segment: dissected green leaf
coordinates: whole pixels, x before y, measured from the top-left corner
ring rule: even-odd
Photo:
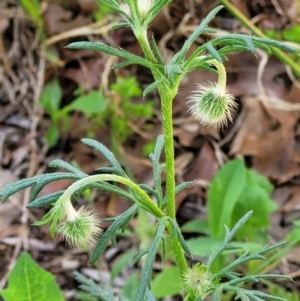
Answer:
[[[6,185],[0,192],[0,196],[3,200],[4,203],[9,197],[17,192],[27,188],[31,186],[35,186],[34,187],[31,192],[30,198],[30,202],[34,200],[37,196],[39,192],[43,189],[43,187],[50,183],[58,180],[67,179],[72,179],[77,180],[81,178],[77,175],[71,173],[61,172],[57,172],[53,173],[48,173],[32,177],[32,178],[25,179],[9,184]]]
[[[207,42],[206,44],[206,48],[209,53],[218,61],[221,63],[223,62],[223,60],[220,54],[219,53],[214,47],[211,42]]]
[[[163,59],[161,55],[157,45],[154,37],[152,36],[150,41],[151,43],[151,47],[156,58],[158,63],[163,66],[164,66]]]
[[[60,196],[64,193],[64,190],[59,190],[61,191],[54,192],[50,194],[47,194],[38,198],[37,198],[31,202],[25,207],[28,209],[37,208],[41,208],[51,204],[57,201]]]
[[[87,278],[81,274],[77,272],[74,272],[75,279],[80,283],[80,284],[79,288],[88,293],[90,295],[88,296],[96,297],[100,298],[101,301],[114,301],[113,293],[112,292],[110,287],[108,286],[104,287],[103,289],[92,280]]]
[[[105,232],[100,238],[100,239],[93,252],[90,259],[90,263],[93,264],[97,261],[104,251],[109,241],[114,239],[116,234],[117,229],[119,229],[119,228],[136,214],[139,205],[135,204],[133,206],[116,218],[116,219],[113,223]]]
[[[82,49],[98,51],[103,52],[108,54],[126,59],[131,62],[137,64],[139,64],[153,70],[158,69],[152,63],[147,60],[142,58],[127,51],[123,49],[117,49],[100,42],[75,42],[70,44],[66,47],[69,49]]]
[[[135,296],[135,301],[143,301],[147,289],[150,285],[152,272],[153,270],[153,266],[157,252],[158,252],[162,237],[164,237],[165,229],[167,220],[166,218],[162,218],[159,222],[153,241],[149,248],[149,252],[143,268],[141,274],[139,285],[137,292]]]
[[[224,6],[217,6],[217,7],[210,11],[210,12],[201,23],[194,31],[186,41],[180,51],[174,55],[167,65],[167,70],[168,74],[171,74],[173,70],[171,69],[173,68],[175,64],[179,63],[184,58],[188,51],[191,46],[201,34],[205,31],[207,26],[210,22],[215,16],[223,7]]]
[[[120,175],[125,176],[125,173],[117,160],[114,155],[107,147],[95,140],[86,138],[83,138],[81,141],[85,144],[93,148],[99,152],[110,162],[112,166],[116,168],[116,169]]]
[[[163,83],[165,79],[163,78],[161,78],[157,80],[151,84],[145,89],[143,93],[143,97],[147,96],[146,95],[154,90]]]
[[[182,191],[183,190],[191,186],[193,183],[192,181],[187,181],[189,182],[185,182],[181,183],[175,187],[175,195]]]
[[[5,301],[31,301],[35,300],[42,301],[64,301],[63,295],[56,282],[55,281],[55,277],[50,273],[44,270],[35,263],[32,259],[28,253],[22,253],[18,259],[13,269],[10,273],[8,280],[8,288],[1,291],[0,290],[0,294]]]
[[[54,159],[56,160],[52,160],[48,165],[49,167],[56,168],[62,168],[72,173],[76,174],[81,177],[89,176],[87,174],[83,172],[79,169],[64,161],[60,159]]]

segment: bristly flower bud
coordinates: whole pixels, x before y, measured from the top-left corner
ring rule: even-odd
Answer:
[[[57,233],[60,233],[70,246],[77,246],[81,248],[87,248],[91,244],[95,244],[98,237],[102,231],[99,227],[100,221],[95,211],[82,207],[77,211],[73,207],[70,202],[70,205],[65,213],[65,218],[61,220],[56,229]]]
[[[153,3],[153,0],[137,0],[138,15],[143,18],[148,12],[150,9]],[[130,8],[128,4],[124,2],[123,1],[120,5],[120,9],[129,17],[133,16]]]
[[[185,290],[188,296],[190,294],[201,298],[201,300],[210,292],[213,287],[212,277],[211,275],[207,270],[206,266],[204,264],[196,263],[190,270],[189,268],[185,275],[184,273],[183,281],[183,285]]]
[[[123,2],[123,3],[120,4],[120,9],[129,17],[131,17],[131,11],[129,6],[127,5],[129,4],[127,4]]]
[[[139,12],[142,17],[146,15],[150,9],[153,3],[153,1],[151,0],[138,0],[137,3],[137,7],[138,5]]]
[[[211,126],[217,128],[227,124],[228,119],[232,122],[234,114],[235,114],[237,105],[234,100],[234,97],[229,92],[226,86],[226,72],[225,67],[221,63],[214,59],[209,62],[217,69],[218,75],[218,83],[213,83],[199,84],[197,89],[189,98],[188,105],[189,103],[189,112],[195,120],[206,126]]]
[[[217,128],[227,124],[228,119],[232,122],[232,120],[236,110],[237,105],[234,100],[234,97],[228,92],[227,88],[221,90],[218,84],[208,83],[203,85],[198,85],[198,89],[189,97],[189,112],[195,120],[206,126],[211,126]]]

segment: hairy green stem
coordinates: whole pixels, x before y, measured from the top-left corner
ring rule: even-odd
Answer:
[[[172,104],[175,96],[178,90],[180,80],[179,79],[171,86],[170,81],[168,84],[159,86],[158,89],[161,101],[163,130],[165,142],[164,148],[165,150],[166,176],[166,188],[167,210],[167,215],[176,222],[175,184],[175,166],[174,153],[173,130]],[[184,254],[184,251],[177,237],[172,240],[172,250],[175,255],[177,265],[179,269],[182,278],[186,273],[188,268],[187,261]],[[147,39],[146,33],[136,36],[140,44],[146,58],[153,62],[157,62]],[[162,75],[156,73],[151,70],[155,81]],[[169,233],[172,233],[172,226],[168,224],[167,228]]]
[[[174,149],[173,135],[172,112],[172,102],[176,91],[177,93],[177,88],[173,91],[168,89],[164,87],[159,88],[161,100],[162,111],[163,129],[165,140],[165,152],[166,174],[166,188],[167,210],[167,215],[176,222],[175,184],[175,172]],[[182,277],[186,273],[187,269],[187,262],[185,258],[184,252],[176,236],[172,241],[172,249],[175,255],[177,264]],[[169,224],[168,229],[169,233],[172,233],[172,228]]]
[[[250,30],[259,37],[263,38],[267,38],[267,36],[257,27],[244,15],[233,5],[227,0],[219,0],[221,4],[222,4],[240,21],[244,26]],[[300,77],[300,65],[287,55],[281,50],[277,48],[273,47],[270,46],[271,49],[273,54],[284,63],[288,65],[290,67],[297,77]]]
[[[150,61],[151,62],[156,63],[156,59],[150,46],[147,36],[147,31],[142,29],[138,32],[136,32],[136,37],[141,47],[146,59]]]
[[[61,197],[61,198],[66,199],[70,199],[75,192],[82,187],[92,183],[104,181],[112,181],[120,183],[125,185],[135,191],[139,197],[137,202],[143,207],[153,214],[155,217],[160,218],[166,215],[155,205],[155,204],[151,199],[139,186],[128,179],[117,175],[107,174],[102,174],[98,175],[94,175],[86,177],[77,181],[67,188]]]
[[[209,61],[211,64],[215,66],[218,72],[218,86],[220,90],[221,93],[224,94],[226,89],[226,83],[227,77],[226,70],[223,64],[214,59]]]

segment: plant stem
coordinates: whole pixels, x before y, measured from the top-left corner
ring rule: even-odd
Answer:
[[[104,181],[114,181],[125,185],[134,191],[139,197],[137,201],[141,206],[145,208],[154,215],[158,219],[165,216],[163,212],[157,207],[151,199],[139,186],[128,179],[117,175],[109,174],[99,174],[97,175],[93,175],[80,179],[75,182],[65,190],[61,197],[62,198],[67,200],[71,198],[71,197],[77,190],[86,185],[93,183]]]
[[[215,66],[218,72],[218,86],[222,94],[225,93],[226,88],[226,84],[227,76],[225,68],[223,64],[214,59],[208,62],[212,63],[211,64]]]
[[[163,93],[161,93],[162,118],[163,122],[163,129],[165,141],[165,152],[166,174],[166,188],[167,210],[167,214],[170,218],[175,219],[176,214],[175,203],[175,170],[174,149],[173,136],[172,113],[172,99],[168,98],[163,100]]]
[[[150,61],[151,62],[155,63],[156,61],[156,59],[153,53],[148,40],[147,35],[147,31],[142,29],[141,30],[141,31],[136,33],[136,37],[141,47],[146,59]]]
[[[161,102],[162,112],[163,133],[164,135],[165,143],[164,147],[165,151],[166,175],[166,189],[167,211],[167,215],[176,222],[175,189],[175,166],[174,153],[173,130],[172,104],[174,98],[177,93],[180,81],[178,79],[172,86],[169,81],[168,84],[162,85],[158,87]],[[180,272],[182,278],[186,273],[188,268],[187,263],[182,247],[176,235],[172,241],[172,250],[175,255],[177,264]],[[146,33],[136,36],[140,44],[146,58],[152,62],[156,62],[156,59],[151,49]],[[163,75],[155,73],[151,70],[155,81]],[[172,227],[169,223],[167,227],[169,234],[173,231]]]
[[[235,17],[247,28],[250,30],[259,37],[263,38],[267,38],[267,36],[257,27],[244,15],[233,5],[227,0],[219,0],[234,16]],[[284,63],[290,67],[297,77],[300,77],[300,65],[287,55],[281,50],[270,46],[271,49],[273,54]]]
[[[160,92],[162,111],[163,129],[165,140],[165,152],[166,174],[166,188],[167,210],[167,215],[176,222],[175,184],[175,172],[174,149],[173,135],[172,112],[172,102],[175,95],[177,91],[177,86],[173,91],[163,86],[159,88],[159,94]],[[184,252],[181,246],[177,237],[172,240],[172,247],[181,276],[185,274],[187,270],[187,262],[185,258]],[[171,233],[173,228],[169,225],[167,230]]]

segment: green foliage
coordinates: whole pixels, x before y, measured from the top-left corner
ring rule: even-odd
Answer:
[[[43,25],[42,17],[40,11],[40,1],[38,0],[20,0],[20,3],[25,11],[28,13],[35,23],[38,28],[41,28]]]
[[[253,210],[253,214],[246,225],[239,233],[239,238],[250,237],[257,231],[269,227],[269,213],[276,209],[275,203],[271,200],[269,196],[273,189],[272,185],[268,180],[252,170],[246,169],[244,162],[240,159],[231,161],[218,171],[211,184],[208,193],[208,202],[209,220],[210,234],[217,239],[223,237],[223,226],[227,225],[231,227],[238,221],[239,217],[247,213],[248,211]]]
[[[14,267],[12,271],[10,272],[8,282],[8,288],[0,291],[0,296],[6,301],[29,301],[33,300],[44,301],[64,301],[63,295],[58,286],[53,275],[39,267],[32,259],[28,253],[22,253],[16,262]]]
[[[80,284],[79,288],[84,291],[88,293],[88,296],[97,298],[97,300],[104,301],[113,301],[115,300],[111,289],[108,285],[103,288],[102,288],[93,281],[89,279],[88,279],[81,274],[77,272],[74,272],[75,278]],[[129,300],[121,296],[119,296],[118,300],[121,301],[129,301]]]
[[[60,86],[58,82],[55,80],[46,85],[43,91],[40,102],[45,111],[49,114],[51,120],[51,124],[46,134],[47,141],[50,146],[54,146],[57,142],[59,138],[59,133],[61,124],[63,124],[63,131],[65,132],[69,130],[69,121],[70,123],[69,113],[73,111],[78,111],[83,113],[89,118],[98,114],[106,110],[107,103],[106,99],[101,92],[91,91],[85,95],[75,98],[70,104],[65,106],[61,108],[62,95],[62,91]]]
[[[192,268],[188,268],[187,256],[191,256],[190,244],[186,242],[176,220],[175,195],[192,183],[190,182],[175,185],[174,149],[172,121],[172,102],[178,91],[180,82],[188,73],[198,68],[218,73],[218,82],[213,86],[218,93],[218,97],[224,97],[224,92],[233,102],[233,97],[226,91],[226,73],[223,64],[227,54],[232,51],[249,51],[255,54],[257,48],[269,51],[275,47],[293,53],[299,53],[294,48],[273,40],[259,38],[241,34],[231,34],[215,38],[198,47],[188,56],[189,50],[201,34],[215,32],[207,26],[223,6],[219,6],[212,10],[186,41],[181,50],[172,57],[166,65],[153,38],[148,40],[147,29],[150,23],[163,7],[168,4],[170,0],[137,1],[125,0],[121,3],[116,0],[101,0],[102,4],[123,17],[124,22],[117,24],[115,28],[130,27],[140,44],[144,57],[135,55],[123,49],[118,49],[100,42],[76,42],[69,45],[68,49],[86,49],[100,51],[124,59],[121,63],[114,66],[115,69],[137,64],[150,69],[154,81],[142,92],[133,78],[125,79],[119,78],[111,88],[117,97],[117,102],[106,99],[100,92],[92,91],[85,95],[81,95],[68,105],[61,108],[62,93],[57,82],[53,82],[46,86],[40,102],[50,116],[54,129],[49,130],[49,141],[53,143],[57,138],[61,120],[67,119],[70,112],[77,110],[91,117],[100,115],[106,117],[108,111],[113,112],[111,119],[114,133],[119,140],[123,141],[128,133],[125,122],[129,119],[135,121],[141,117],[148,118],[152,115],[152,102],[141,105],[134,104],[130,98],[143,95],[157,89],[161,99],[162,117],[164,135],[158,136],[153,152],[149,156],[153,167],[154,187],[133,182],[112,153],[102,144],[91,139],[82,139],[84,143],[102,154],[109,162],[111,166],[99,168],[95,175],[87,175],[73,166],[60,160],[55,160],[51,163],[52,167],[64,169],[68,172],[57,172],[37,176],[7,185],[0,193],[4,202],[14,193],[32,186],[28,208],[37,208],[52,204],[51,209],[37,225],[51,223],[50,231],[52,235],[64,226],[66,239],[70,242],[80,242],[80,238],[94,240],[99,222],[94,214],[88,213],[85,208],[75,209],[73,204],[78,196],[86,190],[94,188],[114,193],[133,202],[133,206],[117,217],[101,220],[112,224],[98,240],[91,256],[90,263],[95,263],[103,253],[109,242],[116,246],[116,234],[124,232],[138,211],[143,210],[155,218],[156,228],[152,242],[133,259],[134,264],[145,255],[140,277],[135,275],[129,278],[123,291],[124,296],[119,296],[119,300],[154,301],[153,295],[149,292],[154,265],[158,252],[164,264],[168,253],[173,253],[178,269],[186,301],[201,301],[210,295],[213,301],[219,301],[228,293],[235,295],[235,300],[249,301],[280,300],[285,299],[252,289],[243,285],[279,278],[291,280],[287,277],[271,274],[240,275],[235,272],[240,265],[256,260],[263,260],[265,254],[285,245],[281,243],[270,246],[265,246],[249,255],[247,250],[240,254],[242,244],[231,243],[234,235],[238,241],[243,237],[249,237],[250,229],[252,233],[269,225],[268,214],[276,207],[268,197],[273,187],[268,181],[253,171],[246,169],[242,160],[235,160],[224,167],[216,176],[210,187],[208,195],[209,227],[210,237],[205,241],[213,247],[205,264],[196,263]],[[81,289],[93,297],[106,301],[113,300],[112,288],[99,286],[77,273],[76,278],[81,284]],[[49,183],[61,179],[74,179],[74,183],[64,190],[41,197],[37,197],[42,188]],[[158,280],[154,281],[159,296],[176,292],[168,287],[168,293],[156,284],[168,276],[168,271],[158,276]],[[220,259],[224,252],[236,252],[237,256],[228,264],[220,264]],[[89,218],[88,223],[80,223],[82,229],[68,233],[84,216]],[[114,269],[113,277],[119,272],[126,260],[122,260]],[[210,103],[202,108],[204,115],[210,117],[205,110],[212,107]],[[163,170],[167,176],[164,188],[161,177]],[[121,119],[117,111],[121,108],[124,115]],[[225,237],[222,241],[224,224],[232,228],[225,227]],[[166,162],[161,162],[163,148]],[[250,224],[239,231],[248,219]],[[170,241],[171,251],[167,248],[166,240]],[[224,114],[228,117],[228,107],[224,108]],[[211,102],[215,101],[215,96],[211,94]],[[206,120],[206,124],[211,124],[210,120]],[[207,233],[207,227],[201,230]],[[80,236],[81,231],[86,237]]]
[[[173,266],[171,266],[166,268],[160,273],[155,277],[151,284],[151,290],[155,297],[157,298],[161,298],[169,296],[173,296],[178,294],[182,291],[183,287],[182,289],[180,274],[177,268]]]
[[[61,108],[62,103],[62,91],[59,83],[55,80],[47,84],[44,88],[40,102],[45,111],[49,114],[51,120],[51,124],[48,129],[46,136],[49,146],[54,146],[59,139],[61,126],[64,132],[68,132],[70,125],[70,118],[69,114],[74,111],[82,112],[88,118],[97,117],[95,123],[103,126],[104,120],[109,119],[111,124],[111,130],[114,140],[122,144],[132,132],[128,124],[128,120],[135,122],[142,118],[148,119],[152,116],[153,108],[153,102],[148,100],[146,104],[133,103],[132,99],[135,97],[142,97],[142,92],[135,78],[131,77],[126,78],[118,77],[116,83],[111,85],[111,91],[115,94],[109,101],[101,92],[93,90],[84,95],[79,95],[69,104]]]
[[[122,255],[114,264],[111,270],[111,281],[113,281],[115,277],[119,275],[124,268],[130,263],[131,263],[133,259],[136,255],[136,250],[130,250]]]
[[[292,27],[287,29],[283,29],[282,31],[274,30],[266,30],[266,35],[270,38],[278,40],[285,40],[300,44],[300,25],[296,25]]]
[[[134,123],[138,121],[142,118],[144,119],[148,119],[152,116],[153,112],[153,101],[148,101],[145,103],[134,103],[132,98],[142,96],[142,90],[140,89],[136,80],[134,77],[129,77],[125,78],[121,77],[118,77],[116,83],[112,84],[110,89],[117,94],[115,95],[121,100],[110,103],[110,109],[108,112],[111,124],[111,130],[115,141],[118,141],[118,143],[123,143],[132,132],[132,131],[128,125],[129,120]]]

